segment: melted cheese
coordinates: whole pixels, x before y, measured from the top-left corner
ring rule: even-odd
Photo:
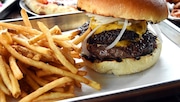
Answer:
[[[147,22],[145,21],[135,21],[131,20],[126,29],[132,31],[136,32],[141,38],[142,34],[144,34],[146,32],[147,28]],[[114,30],[118,29],[122,29],[124,23],[123,23],[121,20],[119,24],[119,21],[115,21],[115,22],[107,24],[101,25],[94,33],[94,34],[98,34],[104,31]],[[124,41],[119,41],[115,46],[119,47],[119,46],[123,47],[127,46],[130,42],[127,40],[122,40]],[[91,29],[94,29],[100,24],[96,22],[96,18],[95,20],[92,16],[90,25]]]
[[[127,40],[121,40],[123,41],[119,41],[115,46],[117,47],[121,46],[122,47],[126,47],[129,43],[129,41]]]
[[[127,26],[127,30],[133,31],[140,35],[140,36],[145,33],[147,28],[147,24],[146,21],[136,21],[134,22],[132,21],[130,22],[131,24]],[[123,27],[123,23],[118,23],[118,21],[108,24],[105,24],[100,27],[96,30],[94,34],[98,34],[104,31],[106,31],[120,29]],[[99,25],[94,18],[91,18],[91,24],[90,25],[91,29],[93,29],[97,26]]]

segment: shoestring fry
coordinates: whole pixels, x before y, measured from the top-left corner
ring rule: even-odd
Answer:
[[[55,24],[53,28],[49,28],[42,22],[37,21],[38,28],[33,28],[26,12],[22,8],[21,13],[24,24],[20,25],[9,23],[0,22],[0,83],[0,92],[1,102],[6,102],[6,96],[20,99],[19,102],[25,102],[34,101],[32,102],[41,101],[55,101],[64,99],[69,98],[76,97],[75,91],[75,87],[81,88],[81,84],[83,83],[95,89],[96,90],[100,90],[101,88],[100,84],[92,80],[85,77],[88,72],[80,69],[84,66],[84,63],[80,56],[81,46],[76,45],[84,38],[86,34],[83,35],[83,37],[79,36],[75,36],[80,32],[77,30],[67,34],[64,34],[59,27]],[[80,59],[82,61],[77,63],[76,59]]]

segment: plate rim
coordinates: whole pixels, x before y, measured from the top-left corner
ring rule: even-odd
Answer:
[[[20,7],[26,11],[28,13],[34,16],[47,16],[48,15],[48,16],[61,15],[71,14],[78,13],[82,13],[84,11],[77,11],[71,12],[57,13],[53,14],[40,15],[35,13],[27,7],[25,3],[24,4],[24,0],[20,0],[19,3]]]
[[[37,14],[32,11],[28,8],[24,2],[24,0],[20,0],[19,3],[20,7],[30,14],[36,16],[41,16]]]

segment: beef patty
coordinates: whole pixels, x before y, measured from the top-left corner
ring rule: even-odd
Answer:
[[[102,32],[102,33],[91,36],[87,41],[87,48],[90,54],[90,56],[82,55],[83,57],[92,62],[97,61],[108,61],[115,60],[119,62],[121,62],[123,58],[133,58],[137,60],[141,58],[139,57],[149,54],[151,54],[157,46],[156,41],[157,37],[152,34],[151,32],[147,31],[146,32],[146,33],[141,36],[143,37],[139,37],[139,35],[132,31],[128,31],[127,29],[120,40],[127,40],[130,42],[127,46],[123,47],[116,47],[116,46],[110,49],[106,50],[105,48],[114,41],[114,40],[118,35],[120,31],[120,29],[117,30],[114,30]]]

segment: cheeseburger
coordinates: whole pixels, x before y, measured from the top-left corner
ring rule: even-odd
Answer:
[[[82,44],[82,56],[85,63],[87,67],[91,68],[98,72],[103,73],[107,73],[117,75],[121,75],[130,74],[142,71],[149,68],[155,64],[159,58],[161,51],[161,41],[156,33],[160,33],[158,29],[148,29],[150,28],[154,28],[155,24],[167,18],[168,14],[168,11],[165,0],[78,0],[77,6],[79,10],[85,11],[90,18],[89,27],[90,31],[88,36],[84,40]]]

